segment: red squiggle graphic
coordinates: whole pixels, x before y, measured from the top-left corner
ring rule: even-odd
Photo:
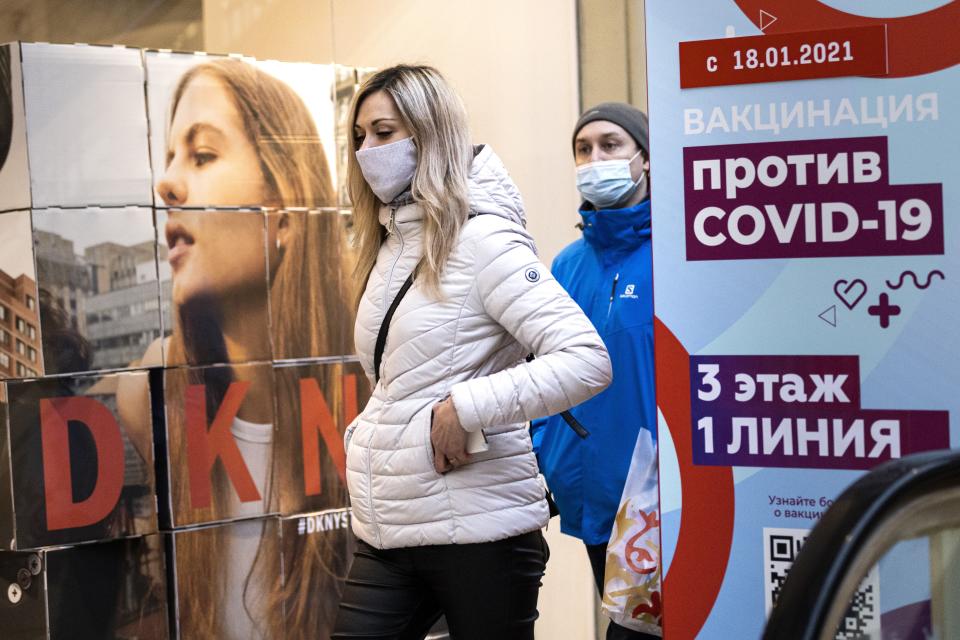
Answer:
[[[629,567],[638,574],[645,575],[653,574],[658,569],[658,559],[646,548],[640,545],[641,539],[649,532],[659,527],[660,523],[655,510],[648,513],[641,510],[637,513],[643,521],[643,529],[628,539],[625,545],[625,559]]]
[[[632,612],[632,617],[637,618],[641,615],[648,614],[660,621],[662,614],[662,600],[659,592],[655,591],[651,593],[651,601],[649,605],[643,603],[636,606]]]

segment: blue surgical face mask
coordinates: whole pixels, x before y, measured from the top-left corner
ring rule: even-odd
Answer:
[[[383,203],[389,204],[411,184],[417,165],[417,148],[411,136],[396,142],[356,151],[356,158],[361,171],[370,188]]]
[[[577,167],[577,188],[584,199],[598,209],[610,209],[624,202],[630,198],[645,178],[646,172],[642,172],[640,177],[637,181],[633,181],[630,165],[640,154],[639,150],[630,160],[620,159],[592,162]]]

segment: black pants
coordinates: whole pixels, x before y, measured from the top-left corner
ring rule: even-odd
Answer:
[[[417,640],[422,638],[441,614],[446,616],[452,640],[534,640],[534,623],[538,616],[537,599],[549,552],[542,533],[538,530],[500,541],[476,544],[428,546],[380,550],[360,541],[344,588],[332,640]]]
[[[595,545],[585,545],[590,562],[599,596],[602,598],[606,558],[607,543]],[[611,621],[608,626],[606,640],[659,640],[660,637],[626,628]]]

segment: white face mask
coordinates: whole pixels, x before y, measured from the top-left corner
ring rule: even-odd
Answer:
[[[411,136],[393,143],[355,151],[356,158],[362,173],[370,188],[383,203],[390,203],[411,184],[417,165],[417,150]]]
[[[637,181],[633,181],[630,165],[640,154],[639,150],[632,158],[600,161],[585,164],[577,167],[577,187],[584,199],[598,209],[609,209],[624,202],[632,196],[647,175],[643,172]]]

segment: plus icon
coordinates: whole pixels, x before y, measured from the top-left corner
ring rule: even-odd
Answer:
[[[868,307],[867,311],[871,315],[879,317],[879,320],[881,328],[888,328],[890,324],[890,318],[898,315],[902,312],[900,306],[890,304],[888,293],[881,293],[877,304]]]

